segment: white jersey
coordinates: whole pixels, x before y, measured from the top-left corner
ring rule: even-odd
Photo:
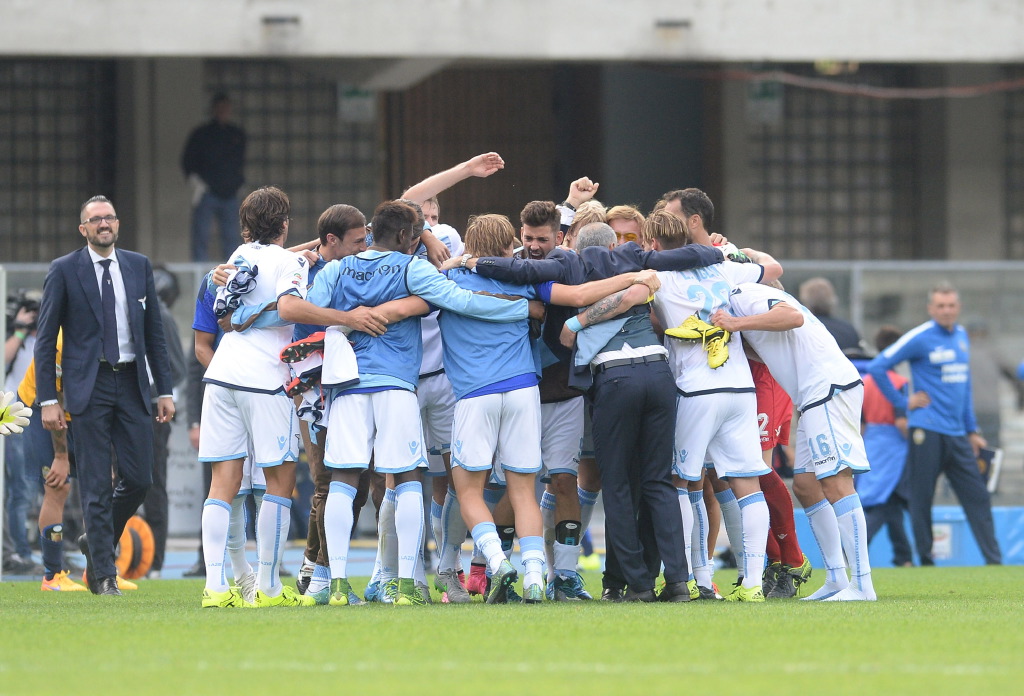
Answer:
[[[286,382],[290,381],[288,366],[280,361],[280,350],[292,340],[293,326],[286,326],[264,328],[252,327],[244,332],[231,332],[224,335],[204,376],[204,381],[235,389],[268,393],[281,392]],[[302,255],[292,253],[277,245],[265,245],[252,243],[240,245],[230,257],[230,262],[240,269],[256,270],[255,287],[249,292],[240,296],[242,306],[261,306],[275,301],[284,294],[293,294],[305,298],[307,285],[308,264]]]
[[[421,377],[436,374],[443,370],[442,343],[438,321],[439,310],[431,313],[421,319],[421,326],[423,350],[420,372]],[[458,232],[451,225],[439,224],[430,228],[435,237],[445,244],[453,257],[460,256],[464,253],[464,244]],[[418,255],[422,258],[426,258],[425,252]]]
[[[662,285],[653,302],[654,310],[664,329],[680,326],[689,316],[696,314],[706,323],[718,308],[728,308],[730,292],[740,283],[756,283],[764,275],[762,266],[755,264],[741,264],[726,260],[721,264],[684,271],[665,271],[657,273]],[[683,341],[666,336],[665,343],[669,351],[669,360],[679,391],[687,396],[726,391],[754,391],[753,380],[737,333],[729,341],[729,360],[717,369],[709,368],[707,355],[700,342]]]
[[[805,307],[786,292],[767,286],[747,283],[735,289],[730,299],[730,310],[733,315],[741,317],[761,314],[768,311],[776,304],[784,302],[801,311],[804,316],[804,325],[788,331],[744,331],[743,337],[763,360],[776,380],[788,394],[801,411],[827,400],[837,392],[857,385],[861,379],[858,370],[842,352],[835,340],[820,321]]]

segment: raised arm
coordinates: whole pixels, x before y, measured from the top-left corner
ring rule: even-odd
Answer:
[[[432,175],[411,187],[404,192],[403,197],[422,205],[426,201],[454,185],[470,177],[476,177],[485,178],[504,168],[504,161],[497,153],[489,152],[474,157],[447,170]]]
[[[778,262],[766,252],[754,250],[749,248],[745,248],[740,250],[754,263],[761,265],[764,270],[760,283],[763,284],[769,284],[781,277],[783,273],[783,269],[780,263]]]

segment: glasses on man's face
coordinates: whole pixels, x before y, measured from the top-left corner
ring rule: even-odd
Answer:
[[[634,243],[638,242],[639,238],[637,234],[633,233],[616,233],[616,236],[620,243],[634,242]]]
[[[118,217],[115,215],[107,215],[103,216],[97,216],[91,217],[83,221],[83,224],[89,224],[96,225],[102,222],[112,223],[118,220]]]

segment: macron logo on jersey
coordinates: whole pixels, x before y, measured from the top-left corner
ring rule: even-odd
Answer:
[[[287,437],[285,436],[280,436],[276,439],[278,440],[279,449],[283,449],[285,446],[287,441]]]
[[[347,266],[341,269],[341,275],[348,276],[357,281],[369,281],[376,275],[384,276],[393,275],[397,275],[403,271],[403,267],[396,265],[381,265],[375,269],[367,271],[360,271]]]
[[[688,456],[688,451],[684,449],[679,451],[678,456],[681,464],[685,464],[686,460]]]

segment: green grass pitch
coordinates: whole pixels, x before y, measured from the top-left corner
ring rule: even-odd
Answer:
[[[507,606],[349,607],[325,607],[260,610],[201,610],[201,580],[140,582],[140,589],[120,599],[95,597],[87,593],[41,593],[36,582],[0,584],[0,694],[325,694],[575,694],[867,694],[1014,693],[1024,680],[1022,569],[1017,567],[884,569],[874,572],[879,602],[839,604],[785,600],[759,605],[708,603],[616,605],[599,602]],[[591,572],[585,576],[591,590],[599,593],[600,575]],[[719,571],[716,579],[725,584],[733,571]],[[819,569],[810,583],[813,589],[822,583]],[[352,582],[361,591],[366,579]]]

